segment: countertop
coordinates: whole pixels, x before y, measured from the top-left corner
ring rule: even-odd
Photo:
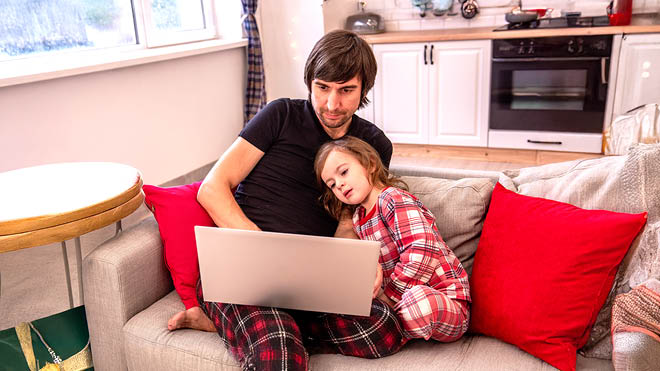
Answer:
[[[501,39],[558,36],[602,35],[613,34],[660,33],[660,15],[638,15],[633,17],[630,25],[624,26],[580,27],[567,28],[512,30],[494,32],[493,30],[503,26],[492,27],[428,30],[385,32],[380,34],[366,35],[361,36],[370,44],[416,42],[450,41],[463,40]]]

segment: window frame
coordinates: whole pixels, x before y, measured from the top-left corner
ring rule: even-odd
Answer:
[[[153,22],[151,7],[153,0],[133,0],[133,3],[140,2],[140,7],[134,7],[134,12],[135,22],[140,24],[137,28],[138,45],[140,40],[144,40],[146,48],[158,47],[214,39],[219,37],[217,23],[217,18],[215,15],[215,1],[207,0],[196,0],[201,2],[205,28],[198,30],[174,31],[158,31]],[[138,23],[138,19],[143,20]],[[142,32],[140,36],[140,28]]]

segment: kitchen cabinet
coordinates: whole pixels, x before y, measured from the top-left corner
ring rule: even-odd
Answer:
[[[616,78],[616,85],[613,106],[613,119],[638,106],[650,103],[660,103],[660,34],[644,34],[624,35],[622,40]]]
[[[422,43],[377,44],[372,47],[378,64],[378,72],[373,92],[373,114],[374,122],[381,127],[394,143],[410,143],[467,146],[486,146],[488,137],[488,116],[491,44],[490,40],[471,40]]]

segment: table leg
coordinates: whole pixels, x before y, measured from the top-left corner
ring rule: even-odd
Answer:
[[[116,222],[116,231],[115,236],[119,235],[118,234],[122,232],[122,228],[121,219],[120,220]]]
[[[78,273],[79,291],[80,304],[83,305],[84,303],[83,289],[82,274],[82,261],[81,246],[80,237],[76,237],[75,239],[76,253],[77,268]]]
[[[64,265],[66,278],[68,291],[68,296],[69,300],[70,308],[73,308],[73,300],[71,282],[70,271],[69,267],[67,250],[65,241],[61,241],[62,249],[62,253],[64,261]]]

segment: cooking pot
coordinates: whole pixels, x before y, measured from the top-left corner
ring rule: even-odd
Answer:
[[[537,20],[540,14],[535,10],[521,10],[520,7],[516,7],[509,12],[505,14],[505,20],[509,23],[514,24],[531,22]]]
[[[384,23],[380,15],[373,13],[364,11],[365,1],[361,1],[357,4],[362,8],[359,13],[347,17],[344,29],[360,34],[373,34],[385,32]]]

